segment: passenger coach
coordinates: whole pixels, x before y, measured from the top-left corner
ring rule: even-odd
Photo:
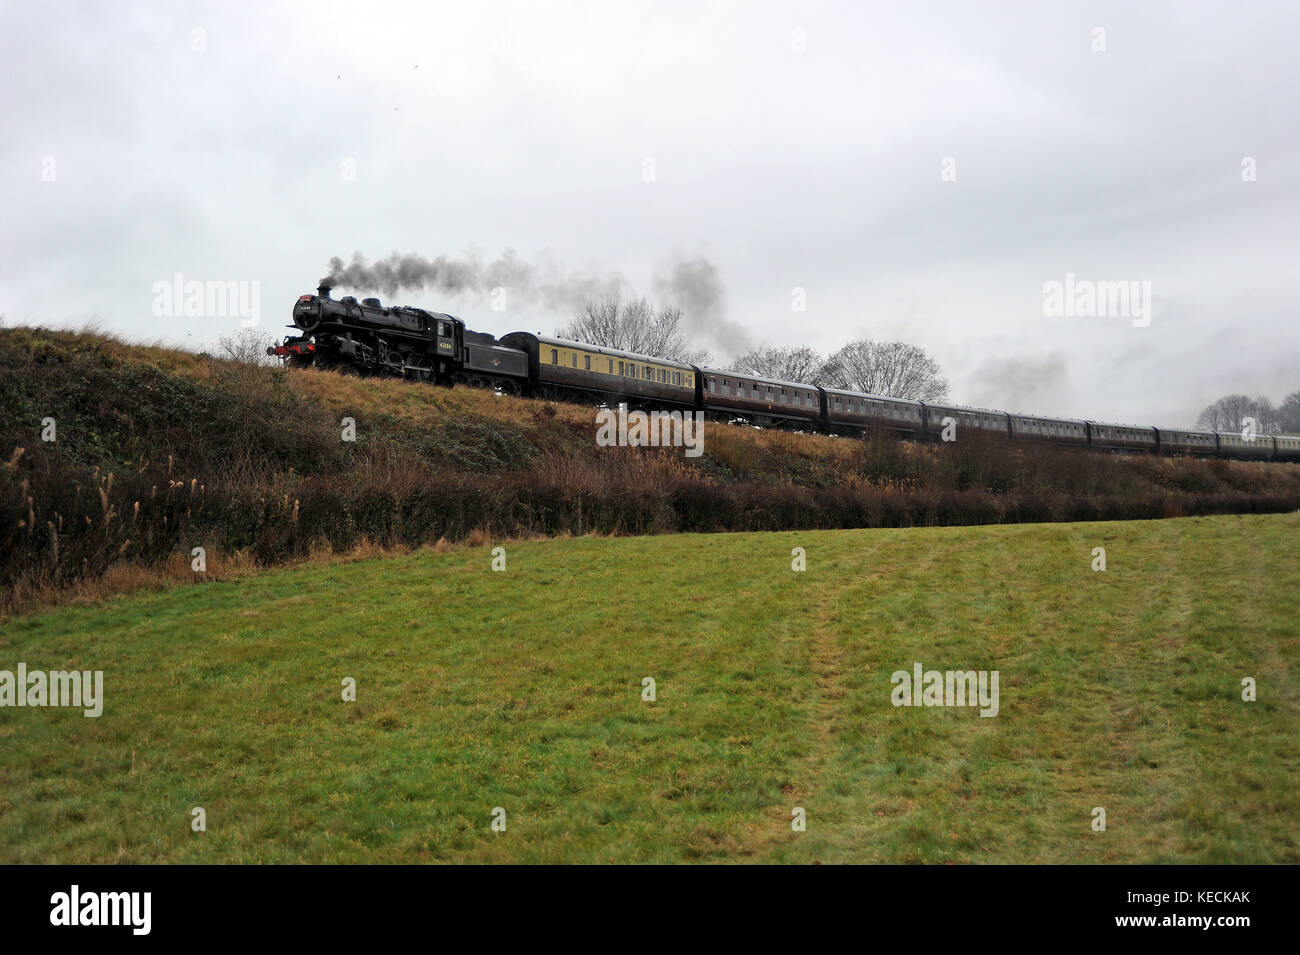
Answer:
[[[827,418],[832,425],[847,425],[858,429],[878,425],[898,432],[920,434],[924,425],[924,407],[921,402],[904,399],[873,395],[849,390],[824,388]]]
[[[1106,448],[1119,450],[1132,449],[1157,450],[1156,430],[1151,427],[1141,427],[1094,422],[1088,422],[1091,433],[1090,445],[1095,448]]]
[[[934,404],[927,402],[925,407],[927,435],[942,436],[944,418],[952,418],[959,429],[973,429],[998,434],[1005,436],[1009,434],[1009,416],[1004,412],[970,408],[963,406]]]
[[[1231,432],[1221,432],[1219,436],[1220,451],[1235,457],[1267,459],[1273,457],[1276,450],[1274,437],[1270,435],[1256,435],[1250,438],[1243,437],[1241,433]]]
[[[1018,414],[1009,414],[1011,430],[1013,438],[1034,439],[1045,439],[1053,441],[1086,445],[1088,441],[1088,426],[1086,421],[1074,419],[1058,419]]]
[[[696,407],[697,378],[694,366],[670,360],[523,332],[513,332],[500,339],[503,345],[525,351],[529,354],[530,384],[577,389],[603,396],[663,401]]]
[[[1159,446],[1161,450],[1170,453],[1213,455],[1217,453],[1218,443],[1216,436],[1213,432],[1208,432],[1184,429],[1176,429],[1158,428]]]
[[[820,422],[822,412],[821,390],[815,386],[709,368],[701,368],[702,390],[701,398],[705,410],[717,413],[737,412],[764,417],[769,421]]]

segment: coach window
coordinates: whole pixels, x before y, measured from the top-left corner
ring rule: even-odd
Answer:
[[[571,354],[571,363],[572,367],[577,368],[577,352]]]
[[[589,355],[584,356],[585,366],[585,370],[590,372],[591,368],[591,356]]]
[[[551,364],[558,364],[558,349],[551,349]]]

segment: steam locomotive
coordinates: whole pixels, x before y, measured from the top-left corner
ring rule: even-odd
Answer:
[[[409,306],[386,307],[376,298],[332,298],[330,286],[322,284],[315,295],[301,295],[292,309],[293,326],[302,332],[267,350],[290,365],[370,375],[390,375],[447,386],[460,383],[512,393],[581,398],[704,412],[709,417],[725,421],[739,417],[761,426],[787,426],[847,435],[878,427],[922,440],[939,440],[947,429],[967,429],[1004,434],[1012,440],[1041,440],[1111,451],[1136,451],[1249,459],[1300,461],[1300,437],[1144,427],[1087,420],[1051,418],[888,397],[745,374],[524,332],[514,332],[499,338],[469,329],[459,317]]]

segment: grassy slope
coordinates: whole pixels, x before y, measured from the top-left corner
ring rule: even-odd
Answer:
[[[511,545],[506,573],[491,573],[487,547],[293,570],[10,620],[0,637],[0,666],[103,668],[108,702],[99,720],[66,710],[0,709],[0,861],[817,861],[1300,862],[1297,652],[1295,538],[1300,518],[1294,514],[1117,523],[562,540]],[[1002,713],[891,707],[889,675],[919,660],[929,668],[999,668]],[[508,831],[492,834],[488,814],[499,805],[508,811]],[[1240,701],[1241,677],[1259,679],[1259,702]],[[208,832],[189,832],[189,809],[206,807]],[[807,548],[808,572],[790,572],[791,547]],[[342,677],[357,678],[359,702],[340,702]],[[808,809],[807,833],[790,832],[790,809]],[[1108,572],[1090,571],[1092,547],[1107,547]],[[1090,831],[1092,807],[1107,808],[1108,832]],[[642,677],[658,680],[658,702],[641,702]]]
[[[593,407],[495,396],[488,391],[247,366],[154,347],[131,346],[96,334],[0,328],[0,614],[189,577],[192,547],[205,547],[211,573],[228,578],[233,568],[289,564],[317,553],[346,553],[358,547],[404,549],[446,541],[562,535],[853,528],[1167,517],[1228,513],[1291,512],[1300,506],[1300,464],[1103,455],[965,433],[952,444],[921,445],[884,435],[836,438],[708,423],[702,457],[686,459],[680,450],[597,447]],[[41,441],[42,420],[57,421],[57,442]],[[341,440],[344,417],[356,419],[356,441]]]

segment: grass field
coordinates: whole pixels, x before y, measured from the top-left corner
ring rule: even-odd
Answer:
[[[320,564],[9,619],[0,636],[0,668],[104,670],[105,704],[99,719],[71,709],[0,709],[0,862],[1119,862],[1300,863],[1300,682],[1298,514],[1084,524],[572,539],[507,544],[507,570],[492,572],[490,544],[365,562]],[[1001,712],[990,719],[969,708],[895,708],[890,674],[918,662],[931,669],[998,669]],[[1242,678],[1258,680],[1258,702],[1242,702]],[[807,571],[791,571],[791,548],[806,548]],[[191,832],[191,809],[206,809],[207,832]],[[1107,571],[1092,571],[1092,548],[1106,548]],[[791,831],[793,808],[807,810],[806,832]],[[1093,807],[1106,809],[1107,831],[1092,831]],[[343,678],[356,679],[356,702],[341,700]],[[642,678],[655,679],[657,700],[642,701]],[[506,831],[491,830],[494,808],[506,810]]]

